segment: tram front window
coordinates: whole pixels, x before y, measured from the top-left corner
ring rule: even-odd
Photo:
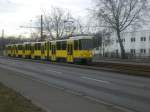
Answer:
[[[79,49],[82,50],[89,50],[93,48],[93,43],[92,39],[83,39],[79,40]]]

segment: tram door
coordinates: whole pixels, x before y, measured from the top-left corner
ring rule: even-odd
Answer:
[[[41,59],[45,59],[45,44],[43,43],[41,43]]]
[[[71,41],[72,42],[68,42],[67,45],[67,62],[73,62],[73,42]]]
[[[24,59],[26,54],[25,53],[26,49],[25,45],[22,45],[22,56]]]
[[[34,59],[34,54],[35,44],[31,44],[31,58]]]
[[[14,51],[13,55],[15,58],[16,54],[16,45],[13,46]]]
[[[51,46],[51,59],[52,61],[56,61],[56,44],[53,43]]]
[[[49,42],[46,42],[45,45],[45,59],[48,60],[49,58]]]

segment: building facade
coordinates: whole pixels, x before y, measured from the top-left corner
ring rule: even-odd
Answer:
[[[142,57],[140,58],[144,57],[144,58],[148,57],[149,59],[150,55],[150,30],[148,31],[149,30],[145,30],[143,31],[127,32],[122,33],[121,36],[122,40],[127,56],[132,57]],[[120,50],[121,52],[120,48],[119,41],[118,41],[116,33],[113,33],[111,36],[111,41],[113,41],[109,44],[105,45],[105,43],[100,47],[94,50],[94,53],[97,54],[108,57],[113,57],[120,56]]]

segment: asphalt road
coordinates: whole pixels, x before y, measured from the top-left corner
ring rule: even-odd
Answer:
[[[64,89],[70,91],[75,94],[77,94],[82,97],[93,100],[105,105],[106,106],[111,107],[112,111],[117,108],[124,109],[128,109],[124,111],[128,111],[130,110],[134,112],[150,112],[150,78],[146,78],[142,77],[132,76],[124,74],[115,73],[85,69],[76,68],[64,66],[55,65],[51,64],[45,64],[26,61],[16,60],[1,58],[0,59],[0,68],[9,70],[10,71],[14,71],[26,77],[29,77],[33,79],[39,80],[47,84],[50,84],[55,86],[63,90]],[[88,112],[98,112],[95,110],[91,111]],[[0,75],[0,81],[1,79],[2,81],[1,77],[4,75]],[[116,110],[114,111],[117,112]],[[85,111],[80,111],[83,112]]]

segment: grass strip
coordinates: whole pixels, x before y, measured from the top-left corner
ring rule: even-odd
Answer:
[[[38,107],[33,104],[32,103],[32,102],[24,97],[20,94],[7,87],[0,83],[0,112],[45,112],[45,111]]]

